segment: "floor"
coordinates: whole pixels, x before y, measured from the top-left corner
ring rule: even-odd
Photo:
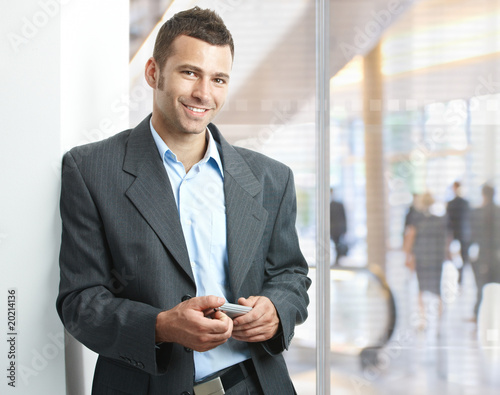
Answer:
[[[361,365],[360,356],[337,352],[331,354],[331,395],[378,395],[395,394],[418,395],[487,395],[500,393],[500,361],[500,318],[496,323],[496,329],[483,329],[481,315],[478,324],[473,319],[473,308],[476,297],[476,288],[473,274],[469,265],[465,265],[462,286],[457,285],[457,271],[451,262],[446,263],[443,268],[442,291],[442,311],[440,315],[439,302],[433,295],[424,295],[426,313],[424,318],[418,308],[418,284],[415,277],[404,267],[402,254],[394,252],[388,260],[386,276],[396,301],[397,321],[395,330],[390,340],[378,353],[378,359]],[[297,327],[297,334],[290,349],[285,355],[294,384],[299,395],[316,394],[316,352],[314,347],[315,327],[314,300],[314,284],[310,291],[311,299],[310,318],[301,326]],[[478,338],[478,325],[480,333],[486,333],[495,346],[489,348],[481,347]],[[487,315],[496,317],[497,313]]]

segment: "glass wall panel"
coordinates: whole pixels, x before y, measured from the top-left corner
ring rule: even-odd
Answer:
[[[389,287],[385,307],[390,306],[392,296],[395,308],[395,326],[388,325],[386,342],[375,349],[363,348],[353,353],[360,329],[372,327],[374,333],[390,310],[380,308],[377,318],[367,317],[367,306],[374,310],[374,301],[384,293],[363,293],[370,301],[356,296],[355,281],[346,290],[347,279],[332,286],[332,309],[337,320],[332,327],[332,378],[332,389],[347,394],[386,394],[390,393],[427,394],[492,394],[500,390],[500,383],[491,372],[499,371],[500,328],[497,320],[500,302],[495,296],[500,286],[500,257],[498,246],[500,216],[492,204],[500,204],[496,193],[491,204],[487,199],[499,186],[499,80],[500,1],[430,0],[418,2],[356,2],[356,23],[347,25],[347,7],[338,7],[331,20],[333,31],[348,31],[352,35],[332,48],[332,57],[349,61],[337,70],[333,70],[331,83],[332,115],[331,180],[337,194],[332,198],[343,201],[346,211],[348,253],[333,270],[344,270],[358,277],[360,268],[379,274]],[[384,267],[374,268],[368,246],[377,226],[386,233]],[[365,208],[372,197],[366,185],[374,173],[382,188],[383,209],[377,214]],[[379,148],[365,144],[376,126],[381,127],[383,149],[379,159],[367,154]],[[383,81],[376,97],[369,88],[375,83],[373,69],[366,73],[367,65],[380,71]],[[382,56],[379,63],[374,62],[370,54],[380,44]],[[373,125],[374,112],[380,113],[381,125]],[[337,343],[344,338],[344,349]]]

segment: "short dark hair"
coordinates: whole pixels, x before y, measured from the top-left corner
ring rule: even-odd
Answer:
[[[231,34],[218,14],[211,10],[207,9],[201,9],[197,7],[177,13],[163,24],[158,33],[155,44],[153,53],[153,57],[162,69],[167,59],[172,54],[172,43],[178,36],[183,35],[199,39],[212,45],[221,46],[229,45],[233,59],[234,57],[234,44]]]

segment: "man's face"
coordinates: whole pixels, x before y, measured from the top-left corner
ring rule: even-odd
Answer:
[[[182,35],[174,40],[172,44],[172,54],[168,57],[162,70],[157,70],[156,75],[157,84],[154,93],[153,125],[168,134],[199,134],[205,131],[207,124],[211,122],[224,104],[228,89],[229,77],[232,65],[232,58],[229,46],[215,46],[198,39]],[[155,125],[155,118],[159,124]]]

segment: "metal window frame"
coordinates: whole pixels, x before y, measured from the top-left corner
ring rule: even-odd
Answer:
[[[316,394],[330,395],[330,272],[329,197],[330,169],[330,103],[329,36],[329,25],[330,21],[329,0],[315,0],[316,10],[316,232],[316,350]]]

